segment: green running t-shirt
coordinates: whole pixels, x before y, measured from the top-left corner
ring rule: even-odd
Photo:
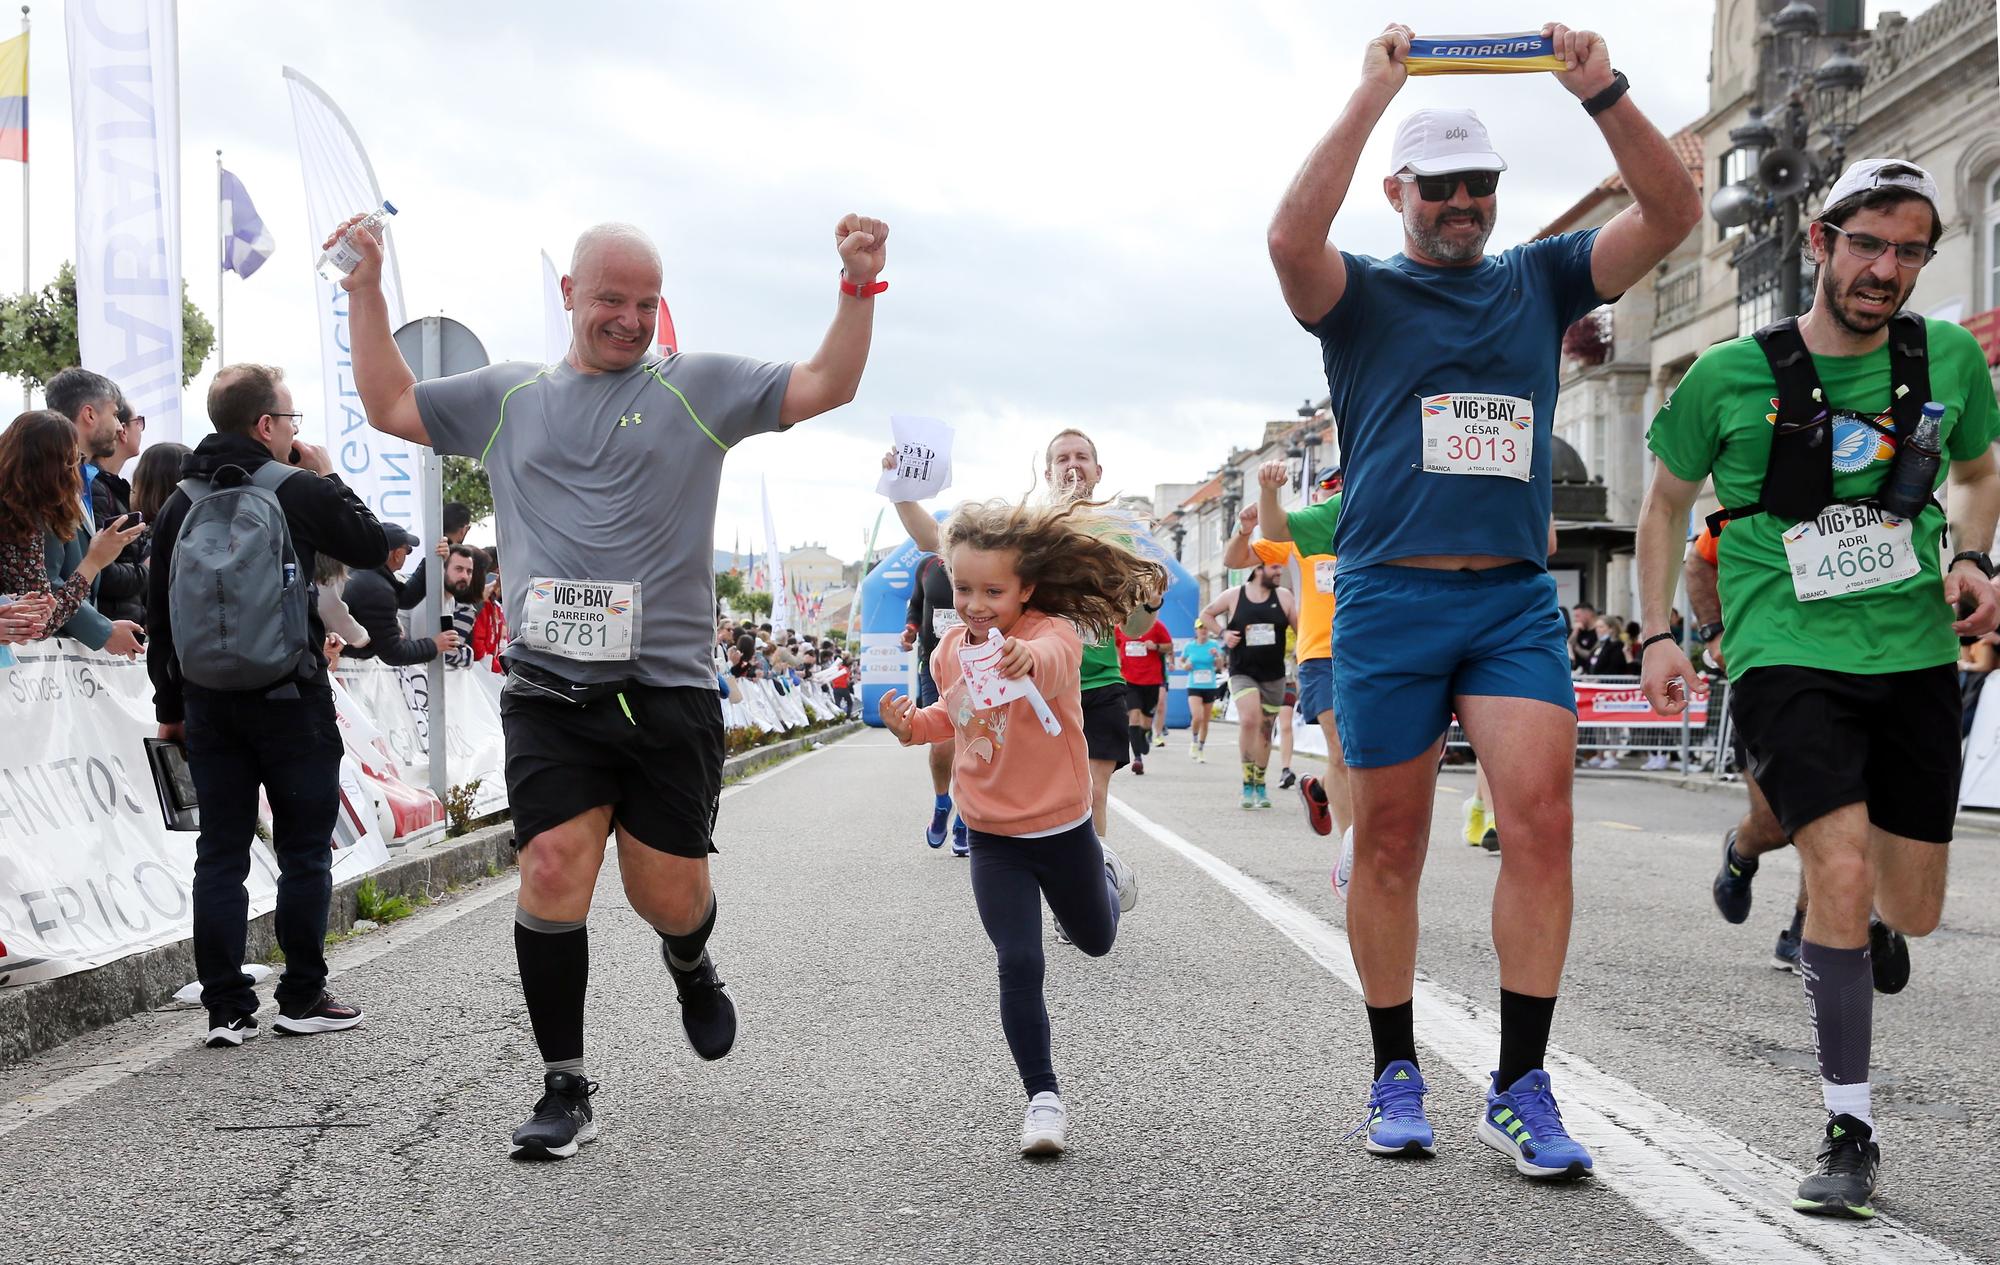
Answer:
[[[1943,602],[1940,542],[1947,516],[1935,502],[1920,513],[1911,538],[1918,565],[1916,575],[1864,591],[1803,602],[1797,599],[1782,534],[1793,522],[1766,513],[1731,521],[1719,537],[1719,582],[1724,621],[1723,648],[1731,680],[1761,666],[1795,665],[1859,674],[1883,674],[1951,663],[1959,652],[1949,607]],[[1763,352],[1751,337],[1713,346],[1699,358],[1653,420],[1647,445],[1674,476],[1694,483],[1712,475],[1717,498],[1727,508],[1760,500],[1776,416],[1775,383]],[[1879,495],[1897,447],[1890,407],[1889,349],[1887,345],[1855,357],[1813,356],[1827,403],[1833,411],[1834,496],[1841,499]],[[1926,321],[1932,398],[1945,406],[1942,483],[1952,460],[1972,460],[1988,450],[2000,428],[2000,409],[1982,349],[1969,331],[1952,322]]]

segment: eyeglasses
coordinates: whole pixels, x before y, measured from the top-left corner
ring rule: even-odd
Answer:
[[[302,419],[307,415],[301,412],[274,412],[266,415],[273,417],[280,417],[298,420]]]
[[[1476,170],[1427,175],[1399,172],[1397,178],[1407,184],[1415,184],[1421,198],[1429,203],[1449,200],[1461,183],[1470,196],[1476,198],[1490,197],[1495,193],[1500,173],[1496,171]]]
[[[1822,227],[1829,232],[1839,234],[1846,239],[1848,253],[1857,258],[1870,261],[1880,258],[1887,250],[1894,249],[1897,264],[1903,268],[1913,270],[1923,268],[1938,252],[1925,242],[1892,242],[1873,235],[1852,233],[1832,224],[1822,223]]]

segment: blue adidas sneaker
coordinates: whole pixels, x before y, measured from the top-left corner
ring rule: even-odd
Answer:
[[[1478,1132],[1482,1141],[1512,1159],[1518,1171],[1527,1177],[1545,1180],[1576,1179],[1590,1174],[1594,1165],[1587,1149],[1567,1135],[1545,1071],[1537,1068],[1522,1076],[1510,1089],[1498,1091],[1497,1072],[1492,1073],[1492,1084]]]
[[[1346,1137],[1351,1138],[1366,1133],[1365,1147],[1374,1155],[1434,1156],[1435,1152],[1433,1129],[1424,1113],[1423,1100],[1427,1087],[1417,1067],[1407,1060],[1398,1060],[1389,1064],[1371,1086],[1367,1118]]]
[[[926,828],[926,843],[930,848],[935,849],[942,847],[946,840],[952,812],[952,801],[948,795],[937,796],[933,814]]]
[[[961,858],[969,857],[970,851],[968,828],[962,817],[958,817],[953,822],[951,851],[953,856]]]

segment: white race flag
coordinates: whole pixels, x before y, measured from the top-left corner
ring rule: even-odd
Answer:
[[[147,442],[179,441],[182,434],[181,396],[183,346],[180,217],[177,20],[175,0],[77,0],[66,9],[75,159],[77,331],[81,364],[116,381],[135,411],[148,417]]]
[[[791,626],[790,596],[783,570],[781,556],[776,540],[767,481],[760,477],[762,492],[764,527],[766,539],[766,559],[767,581],[772,599],[771,623],[774,631],[782,632]]]
[[[561,275],[544,250],[540,256],[542,265],[544,298],[544,362],[549,365],[559,364],[568,355],[571,339],[569,314],[564,307],[561,285]]]
[[[352,375],[348,293],[336,283],[322,280],[315,269],[310,276],[319,318],[326,415],[323,438],[337,471],[382,521],[400,524],[424,541],[433,537],[424,527],[421,489],[421,449],[407,442],[369,427]],[[309,249],[301,253],[310,266],[319,258],[319,247],[343,219],[379,208],[384,199],[360,140],[342,112],[320,88],[292,67],[282,70],[289,92],[306,194]],[[404,324],[404,309],[392,229],[386,233],[382,287],[392,329]]]

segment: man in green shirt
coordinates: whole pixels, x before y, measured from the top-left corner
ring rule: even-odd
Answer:
[[[1834,184],[1808,238],[1819,273],[1812,307],[1791,333],[1779,326],[1712,348],[1697,361],[1653,422],[1647,440],[1657,459],[1637,538],[1643,597],[1642,683],[1650,702],[1670,715],[1683,709],[1694,669],[1666,629],[1687,515],[1706,478],[1731,516],[1717,540],[1726,665],[1753,773],[1801,858],[1809,899],[1800,957],[1829,1123],[1816,1168],[1803,1180],[1793,1206],[1803,1212],[1869,1218],[1879,1156],[1868,1085],[1872,1019],[1871,955],[1898,951],[1898,934],[1927,935],[1940,921],[1960,770],[1960,700],[1954,667],[1957,638],[1991,631],[2000,617],[1988,556],[2000,507],[2000,474],[1991,451],[2000,416],[1984,355],[1969,331],[1947,321],[1891,322],[1909,299],[1942,228],[1934,180],[1914,163],[1876,159],[1857,162]],[[1895,366],[1894,383],[1927,371],[1929,400],[1942,406],[1942,458],[1927,484],[1935,490],[1949,464],[1952,513],[1929,501],[1907,522],[1877,506],[1916,427],[1921,396],[1892,387],[1892,348],[1920,333],[1925,354]],[[1802,519],[1754,510],[1786,485],[1766,477],[1781,416],[1810,418],[1825,440],[1812,451],[1832,463],[1832,503]],[[1781,403],[1773,362],[1797,372],[1785,349],[1801,339],[1820,389]],[[1756,863],[1730,850],[1723,864],[1741,873]],[[1939,565],[1947,530],[1952,562]]]

